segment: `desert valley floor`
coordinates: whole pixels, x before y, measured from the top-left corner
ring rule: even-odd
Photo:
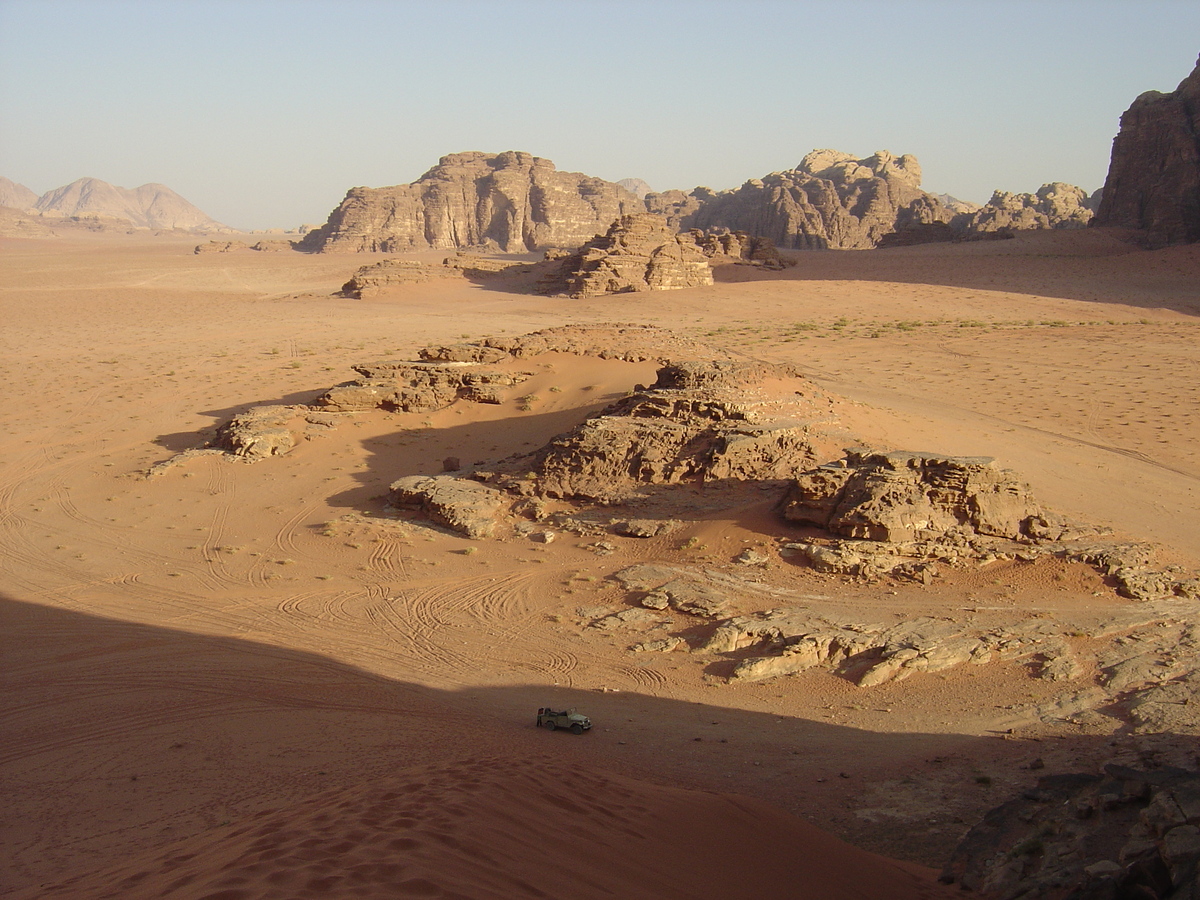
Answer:
[[[1035,678],[1022,660],[967,665],[866,689],[822,668],[756,683],[728,682],[730,661],[685,652],[632,653],[630,636],[588,624],[631,603],[611,574],[639,561],[702,569],[742,582],[750,613],[787,602],[869,621],[927,617],[978,622],[1061,621],[1081,658],[1102,649],[1086,623],[1136,608],[1084,562],[1008,560],[948,571],[928,585],[814,573],[777,552],[792,533],[767,494],[732,508],[694,487],[678,531],[648,539],[560,534],[549,544],[517,535],[475,542],[385,505],[388,484],[403,475],[440,473],[446,456],[473,463],[531,450],[655,375],[656,365],[553,353],[520,360],[534,375],[500,405],[460,404],[432,413],[358,412],[284,455],[249,464],[223,455],[197,455],[150,477],[152,466],[205,443],[228,417],[255,404],[308,402],[370,360],[413,359],[424,345],[521,334],[563,324],[640,323],[760,361],[789,364],[840,402],[841,425],[870,446],[992,458],[1020,475],[1049,509],[1158,546],[1161,564],[1200,565],[1200,245],[1142,251],[1115,232],[1096,230],[1025,234],[1015,240],[870,251],[797,253],[785,271],[721,265],[711,287],[572,300],[511,292],[455,278],[412,284],[357,301],[335,292],[371,254],[193,253],[196,237],[99,234],[0,240],[0,371],[8,392],[0,432],[0,756],[6,812],[0,825],[0,896],[34,897],[575,896],[952,896],[932,879],[978,817],[1049,771],[1090,771],[1108,760],[1195,759],[1194,737],[1142,734],[1094,698],[1091,672],[1068,681]],[[542,705],[579,707],[596,725],[583,737],[537,730],[533,716]],[[748,547],[768,558],[751,572],[734,561]],[[812,895],[793,887],[803,878],[834,887]]]

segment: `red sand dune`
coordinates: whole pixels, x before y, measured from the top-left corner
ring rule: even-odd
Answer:
[[[476,759],[404,771],[389,782],[321,794],[293,808],[263,812],[237,827],[218,828],[122,866],[40,889],[40,898],[177,898],[181,900],[290,900],[331,896],[365,898],[431,897],[478,900],[522,898],[687,898],[820,898],[824,900],[934,898],[954,893],[934,882],[932,872],[861,851],[761,801],[729,795],[661,787],[602,772],[580,770],[553,760]]]

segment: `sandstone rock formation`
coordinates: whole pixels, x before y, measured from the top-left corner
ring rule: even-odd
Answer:
[[[557,171],[552,162],[518,151],[497,154],[470,152],[448,155],[414,183],[381,188],[354,187],[322,227],[304,236],[302,249],[329,252],[400,252],[417,249],[450,249],[487,246],[506,252],[527,252],[554,246],[578,247],[622,215],[645,211],[641,199],[619,185],[577,173]]]
[[[219,428],[214,442],[217,447],[237,457],[250,461],[285,454],[293,449],[297,442],[297,427],[310,412],[309,407],[301,406],[270,405],[255,407],[234,417]]]
[[[26,212],[33,209],[38,199],[38,195],[22,184],[16,183],[5,177],[0,176],[0,206]]]
[[[235,252],[249,249],[249,247],[245,242],[236,240],[212,240],[195,246],[193,253],[197,255],[212,253],[222,253]]]
[[[932,195],[920,190],[921,169],[913,155],[897,157],[883,150],[864,160],[833,150],[817,150],[807,155],[795,169],[750,180],[737,189],[715,193],[703,187],[686,194],[676,191],[647,195],[647,209],[666,216],[674,228],[706,230],[720,228],[772,239],[777,246],[788,249],[872,249],[882,236],[910,223],[948,220],[951,214]]]
[[[660,368],[655,385],[635,391],[533,453],[515,458],[506,465],[518,476],[507,481],[511,489],[525,494],[613,503],[633,498],[646,485],[696,484],[726,479],[741,480],[784,479],[795,475],[826,455],[830,441],[824,430],[834,425],[829,399],[794,373],[761,364],[723,360],[678,362]],[[771,378],[785,383],[773,396],[762,389]]]
[[[992,810],[962,840],[944,869],[941,881],[958,884],[966,891],[997,898],[1069,897],[1078,900],[1195,898],[1200,895],[1200,772],[1168,766],[1143,770],[1110,763],[1099,773],[1059,774],[1040,778],[1036,787]]]
[[[1022,193],[1017,194],[996,190],[987,204],[971,213],[961,214],[953,220],[954,229],[960,233],[973,234],[1009,230],[1035,230],[1085,227],[1092,220],[1094,213],[1092,200],[1084,190],[1075,186],[1059,182],[1042,185],[1036,194]]]
[[[471,254],[461,251],[437,264],[417,260],[398,258],[387,259],[361,268],[341,288],[341,294],[358,300],[389,288],[447,278],[466,278],[475,281],[490,281],[494,279],[506,279],[505,289],[514,292],[524,292],[525,288],[516,282],[516,277],[558,271],[557,264],[544,262],[529,264],[518,263]]]
[[[390,485],[390,500],[394,506],[418,506],[424,514],[433,521],[473,539],[478,539],[492,536],[500,519],[501,510],[508,498],[503,492],[474,481],[447,476],[417,476],[403,477]]]
[[[579,251],[560,260],[558,271],[548,275],[540,288],[541,292],[576,298],[606,294],[679,289],[713,284],[709,261],[690,234],[674,234],[661,216],[645,213],[623,216],[611,224],[606,233],[585,243]]]
[[[487,369],[471,362],[457,361],[423,360],[419,361],[388,361],[354,366],[361,378],[334,387],[325,392],[316,402],[319,407],[342,412],[376,408],[407,412],[427,412],[443,408],[460,399],[474,402],[500,403],[502,389],[519,383],[528,377],[528,373]]]
[[[849,450],[845,458],[801,474],[792,485],[782,507],[784,517],[792,522],[814,525],[844,537],[881,541],[905,541],[949,533],[990,535],[1015,540],[1029,537],[1046,519],[1029,490],[1012,472],[996,468],[992,459],[984,457],[943,457],[922,453]]]
[[[135,226],[156,229],[177,229],[197,231],[228,231],[232,230],[209,217],[165,185],[149,183],[134,189],[121,188],[93,178],[81,178],[70,184],[46,193],[37,200],[35,207],[44,217],[105,216],[127,219]]]
[[[1122,116],[1119,132],[1114,140],[1110,166],[1094,224],[1142,229],[1154,244],[1200,241],[1200,64],[1170,94],[1150,91],[1139,96]]]
[[[770,238],[754,236],[743,232],[725,232],[721,233],[703,232],[694,228],[690,234],[705,256],[715,261],[726,260],[778,270],[790,264],[780,256],[778,249]]]

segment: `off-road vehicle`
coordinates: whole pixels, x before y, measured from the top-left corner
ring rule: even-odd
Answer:
[[[591,728],[592,724],[589,718],[577,712],[574,707],[563,711],[557,711],[547,707],[538,709],[537,720],[537,726],[552,731],[558,729],[567,729],[578,735]]]

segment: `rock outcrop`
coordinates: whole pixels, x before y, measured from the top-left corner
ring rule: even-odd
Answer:
[[[505,252],[528,252],[555,246],[578,247],[623,215],[645,211],[639,197],[619,185],[577,173],[558,171],[552,162],[521,152],[511,151],[498,154],[471,152],[448,155],[414,183],[381,188],[353,187],[325,224],[305,236],[301,249],[328,252],[400,252],[422,249],[454,249],[486,246]]]
[[[404,412],[426,412],[444,408],[459,399],[483,403],[500,403],[503,389],[528,379],[528,373],[490,369],[468,361],[423,360],[419,361],[386,361],[355,366],[361,377],[329,389],[317,401],[317,406],[341,412],[378,408]]]
[[[633,392],[536,451],[506,463],[517,476],[507,479],[512,490],[544,497],[590,500],[605,503],[624,502],[648,485],[698,484],[726,479],[739,480],[786,479],[807,468],[827,453],[829,440],[822,431],[834,423],[829,399],[793,372],[762,364],[721,360],[704,360],[670,364],[659,369],[656,384]],[[773,394],[763,389],[774,378],[783,383]]]
[[[1036,787],[990,811],[962,840],[943,871],[941,881],[959,884],[964,890],[1000,900],[1022,897],[1060,897],[1084,900],[1195,898],[1200,895],[1200,772],[1167,766],[1143,770],[1111,763],[1099,773],[1058,774],[1040,778]]]
[[[743,232],[725,232],[721,233],[705,232],[695,229],[690,232],[694,241],[704,254],[715,262],[728,261],[778,270],[794,264],[783,259],[771,238],[754,236]]]
[[[845,458],[802,473],[792,485],[781,506],[784,518],[795,523],[813,525],[843,537],[893,542],[932,538],[949,533],[988,535],[1016,540],[1028,538],[1046,519],[1029,490],[1011,471],[999,469],[989,457],[948,457],[922,453],[849,450]]]
[[[957,215],[952,222],[955,231],[967,235],[1007,230],[1042,230],[1086,227],[1094,216],[1094,206],[1091,198],[1082,188],[1059,182],[1042,185],[1036,194],[995,191],[988,203],[973,212]]]
[[[725,229],[771,239],[777,246],[787,249],[867,249],[875,247],[882,236],[910,223],[948,220],[952,216],[933,195],[920,190],[921,169],[912,155],[896,157],[883,150],[863,160],[834,150],[817,150],[807,155],[795,169],[750,180],[737,189],[717,193],[702,187],[687,194],[675,191],[647,195],[647,209],[663,215],[677,229]]]
[[[492,536],[501,517],[501,510],[509,498],[502,492],[478,482],[445,475],[435,476],[416,475],[402,478],[390,484],[390,500],[392,505],[418,507],[430,520],[473,539],[479,539]]]
[[[1139,96],[1121,117],[1119,134],[1114,139],[1110,166],[1095,221],[1096,225],[1117,226],[1144,230],[1152,244],[1165,244],[1200,241],[1200,64],[1170,93],[1150,91]]]
[[[296,444],[296,432],[311,410],[303,406],[265,406],[251,408],[231,419],[218,429],[215,443],[217,447],[235,456],[251,462],[270,456],[281,456],[293,449]]]
[[[558,271],[547,276],[540,291],[575,298],[608,294],[680,289],[713,284],[713,279],[708,260],[691,234],[676,234],[668,227],[665,219],[654,214],[640,213],[623,216],[611,224],[606,233],[587,242],[575,253],[560,259]]]

